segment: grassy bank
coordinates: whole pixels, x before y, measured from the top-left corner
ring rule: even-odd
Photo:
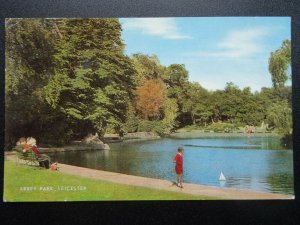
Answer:
[[[162,191],[153,189],[119,184],[85,178],[63,174],[59,172],[35,168],[30,166],[20,165],[18,166],[12,161],[5,160],[4,177],[4,201],[12,202],[25,201],[74,201],[125,200],[202,200],[217,199],[206,197],[189,195],[175,192]]]

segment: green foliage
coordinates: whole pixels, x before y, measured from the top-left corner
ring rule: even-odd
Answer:
[[[50,123],[57,119],[57,115],[51,111],[50,107],[45,102],[42,89],[47,83],[53,72],[54,58],[53,60],[54,48],[54,43],[56,39],[56,35],[52,28],[52,24],[42,19],[6,19],[6,51],[5,58],[6,62],[5,87],[5,109],[6,115],[5,124],[6,128],[5,137],[7,147],[14,145],[17,139],[22,136],[32,136],[39,137],[43,135],[45,131],[49,132]]]
[[[162,122],[165,126],[168,131],[170,132],[175,129],[176,125],[177,126],[176,120],[178,113],[177,115],[178,110],[178,106],[175,99],[173,99],[167,98],[164,103],[164,117],[162,121]]]
[[[121,27],[117,19],[68,19],[60,22],[58,26],[62,37],[56,44],[57,53],[55,55],[56,69],[53,77],[45,89],[46,99],[53,108],[57,108],[72,120],[83,120],[92,125],[93,131],[97,131],[101,135],[103,135],[107,126],[109,125],[118,130],[126,119],[127,108],[129,99],[132,98],[132,91],[134,87],[133,76],[135,72],[129,58],[123,55],[124,45],[120,39]]]
[[[193,101],[190,97],[188,92],[191,85],[192,85],[188,80],[188,72],[183,64],[171,64],[166,70],[166,77],[165,81],[167,85],[168,89],[167,90],[167,97],[171,99],[175,99],[177,104],[178,110],[178,115],[176,119],[178,122],[180,127],[186,125],[187,120],[195,120],[194,119],[192,112],[191,113]],[[187,115],[188,115],[189,118],[187,119]]]
[[[212,115],[211,107],[209,105],[209,101],[208,103],[209,98],[209,94],[207,90],[197,83],[190,83],[187,93],[187,100],[185,101],[184,108],[189,110],[185,111],[190,112],[192,119],[194,125],[197,121],[198,123],[206,125]]]
[[[138,54],[133,54],[131,58],[133,62],[135,68],[137,72],[135,79],[136,84],[139,85],[143,84],[146,80],[157,79],[164,79],[165,75],[165,68],[161,65],[159,60],[157,56],[155,55],[150,56],[148,55],[139,54],[137,53]]]
[[[121,39],[121,26],[117,19],[7,19],[6,24],[6,84],[5,88],[6,106],[6,145],[13,144],[20,136],[33,136],[42,142],[48,142],[52,140],[58,144],[63,144],[74,138],[81,138],[88,133],[97,131],[102,135],[108,125],[119,131],[122,124],[126,119],[127,106],[130,99],[133,99],[134,82],[135,72],[131,60],[123,54],[124,45]]]
[[[171,87],[177,87],[175,86],[183,87],[188,81],[188,76],[189,78],[188,72],[183,64],[171,64],[166,70],[166,80],[165,82]]]
[[[211,124],[204,129],[207,130],[211,130],[215,132],[233,132],[234,130],[238,130],[239,128],[239,124],[224,123],[218,122],[219,123],[215,123]]]
[[[124,55],[124,44],[121,38],[121,25],[117,19],[6,19],[6,48],[5,61],[6,65],[5,84],[5,131],[6,148],[12,147],[20,136],[35,136],[39,142],[57,145],[62,145],[74,139],[80,139],[87,134],[97,132],[101,137],[106,132],[117,133],[143,131],[155,132],[162,135],[172,132],[175,128],[193,125],[201,128],[229,132],[236,128],[235,124],[259,126],[263,121],[269,123],[270,127],[285,135],[291,133],[292,122],[291,109],[292,96],[291,87],[283,86],[288,78],[287,72],[291,58],[291,44],[289,40],[284,41],[281,48],[272,53],[269,60],[269,70],[272,76],[273,88],[263,88],[260,92],[252,93],[250,88],[241,89],[231,82],[227,83],[224,90],[208,91],[198,83],[189,81],[189,73],[183,64],[172,64],[166,67],[160,64],[159,58],[155,55],[134,54],[130,58]]]
[[[276,102],[269,106],[267,113],[267,119],[271,126],[272,126],[279,130],[279,132],[284,133],[282,134],[287,134],[291,133],[292,125],[292,111],[291,107],[286,100],[281,102]]]
[[[272,77],[273,86],[276,87],[283,87],[288,78],[287,70],[291,63],[291,43],[289,40],[285,40],[282,44],[281,48],[277,49],[276,51],[271,53],[269,60],[269,72],[271,73]]]
[[[127,113],[127,119],[123,126],[123,128],[124,132],[129,133],[137,132],[139,124],[139,120],[138,116],[135,115],[135,111],[132,105],[129,105],[129,107]]]
[[[161,136],[162,136],[169,133],[168,130],[167,128],[166,130],[166,125],[160,121],[155,121],[141,120],[139,121],[138,132],[153,132]]]

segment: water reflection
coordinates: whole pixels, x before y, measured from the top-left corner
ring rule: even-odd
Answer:
[[[231,187],[247,189],[251,189],[252,186],[251,177],[238,177],[232,178],[234,177],[230,177],[227,179],[226,186],[227,187]]]
[[[111,150],[101,151],[89,151],[71,152],[53,153],[52,158],[62,163],[127,174],[163,179],[173,181],[177,179],[174,170],[173,158],[177,151],[178,146],[185,145],[184,162],[184,182],[225,187],[237,188],[271,192],[293,194],[293,155],[291,150],[283,150],[280,146],[280,140],[275,138],[258,138],[240,137],[238,138],[220,138],[186,139],[163,139],[147,141],[136,141],[110,144]],[[226,182],[219,183],[220,170],[227,178]]]
[[[219,181],[220,185],[220,187],[225,187],[226,183],[226,181]]]

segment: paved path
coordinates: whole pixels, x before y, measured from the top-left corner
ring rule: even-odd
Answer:
[[[66,174],[106,181],[122,184],[138,186],[162,190],[184,193],[188,194],[205,196],[216,197],[226,199],[234,199],[238,200],[247,199],[292,199],[292,196],[278,194],[259,192],[229,188],[224,188],[202,185],[186,183],[183,183],[184,188],[182,189],[174,185],[171,181],[165,180],[142,177],[117,173],[98,170],[74,166],[59,163],[60,172]],[[15,155],[6,155],[5,158],[11,160],[15,160]]]

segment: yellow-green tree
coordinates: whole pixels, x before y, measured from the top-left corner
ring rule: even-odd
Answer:
[[[287,73],[288,68],[291,64],[291,44],[290,40],[287,40],[283,41],[282,46],[274,52],[271,52],[271,54],[269,60],[269,72],[271,73],[273,85],[275,87],[283,87],[286,82],[288,79],[288,71]]]

